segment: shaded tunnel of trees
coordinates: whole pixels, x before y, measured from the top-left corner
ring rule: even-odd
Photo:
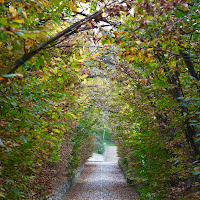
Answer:
[[[200,147],[200,51],[199,47],[200,19],[200,4],[198,0],[180,0],[174,1],[152,0],[100,0],[68,0],[12,1],[0,0],[0,111],[0,199],[45,199],[66,182],[91,155],[94,150],[98,135],[110,134],[112,139],[118,147],[119,161],[124,170],[130,184],[136,187],[141,199],[155,200],[182,199],[188,199],[195,200],[200,199]]]

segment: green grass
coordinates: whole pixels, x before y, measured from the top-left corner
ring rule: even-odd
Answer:
[[[107,146],[115,146],[115,142],[114,144],[112,141],[105,139],[103,139],[103,142],[106,143]]]
[[[79,178],[75,180],[77,181],[75,182],[83,182],[84,180]]]

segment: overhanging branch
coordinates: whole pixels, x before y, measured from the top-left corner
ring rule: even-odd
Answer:
[[[13,68],[11,66],[11,70],[8,73],[8,74],[13,73],[22,65],[28,60],[31,58],[43,49],[44,49],[50,44],[61,37],[67,34],[68,34],[68,36],[83,25],[87,23],[89,21],[93,19],[97,19],[101,16],[102,12],[103,11],[97,11],[91,15],[75,23],[71,26],[60,32],[56,35],[44,43],[40,45],[28,53],[24,54],[21,58],[16,61]]]

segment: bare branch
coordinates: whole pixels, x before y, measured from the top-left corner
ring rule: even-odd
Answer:
[[[105,48],[103,46],[89,45],[72,45],[62,44],[64,45],[54,46],[57,48],[72,47],[86,47],[91,48],[89,47],[101,48]]]
[[[14,2],[21,2],[23,0],[12,0],[10,1],[6,1],[2,4],[6,4]]]

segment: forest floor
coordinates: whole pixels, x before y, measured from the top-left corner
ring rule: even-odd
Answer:
[[[83,171],[76,183],[72,188],[67,194],[63,200],[138,200],[138,195],[131,186],[127,184],[119,168],[118,163],[117,151],[115,146],[108,146],[105,156],[105,162],[87,162]]]

